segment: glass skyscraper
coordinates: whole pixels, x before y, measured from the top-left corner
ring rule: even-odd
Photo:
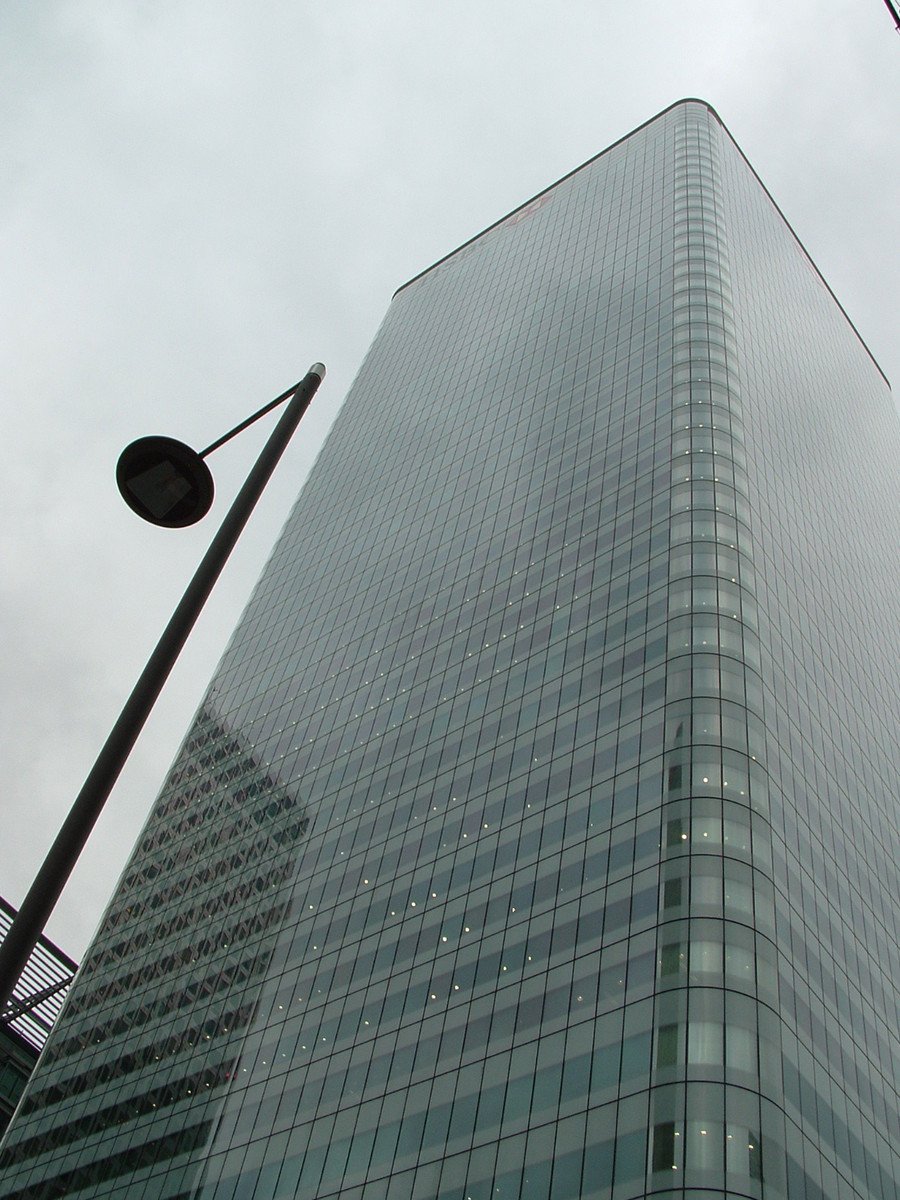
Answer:
[[[893,1200],[900,1180],[900,942],[898,422],[880,369],[715,113],[695,99],[675,105],[400,288],[242,619],[112,901],[4,1145],[0,1194],[8,1200],[62,1196],[210,1200],[629,1200],[645,1197]]]

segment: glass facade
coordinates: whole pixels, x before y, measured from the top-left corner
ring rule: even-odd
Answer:
[[[397,293],[325,447],[264,572],[130,862],[4,1145],[0,1194],[8,1200],[57,1196],[213,1200],[636,1200],[640,1197],[892,1200],[900,1174],[898,695],[900,632],[896,483],[900,438],[886,380],[728,133],[706,103],[680,102],[420,275]]]
[[[77,967],[75,963],[47,938],[41,937],[33,950],[17,983],[9,1006],[0,1019],[0,1135],[5,1131],[57,1016]],[[0,944],[5,940],[17,910],[0,896]]]

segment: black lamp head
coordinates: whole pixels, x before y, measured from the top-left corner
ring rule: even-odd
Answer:
[[[120,493],[130,508],[146,521],[167,528],[181,528],[196,523],[209,511],[214,495],[214,484],[209,468],[197,452],[177,440],[161,436],[149,436],[131,443],[122,453],[117,464],[116,479]]]

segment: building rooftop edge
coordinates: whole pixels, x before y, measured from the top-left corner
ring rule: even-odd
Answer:
[[[404,283],[393,293],[392,300],[406,289],[459,252],[501,224],[522,208],[528,205],[658,120],[675,109],[688,104],[700,104],[713,116],[730,139],[830,295],[890,391],[892,391],[890,381],[851,319],[780,207],[715,108],[703,98],[687,96],[675,101],[603,149],[512,209]]]
[[[834,292],[781,208],[729,129],[711,106],[707,105],[720,124],[777,213],[843,316],[890,391],[892,392],[891,383],[841,302]]]
[[[668,106],[577,166],[530,197],[452,250],[418,273],[399,287],[393,294],[392,299],[421,278],[465,248],[501,224],[520,209],[528,205],[632,137],[674,109],[684,104],[693,103],[702,104],[724,126],[718,114],[707,102],[697,98],[685,97]]]
[[[43,934],[39,937],[37,945],[49,953],[62,965],[69,969],[74,973],[78,971],[79,965],[50,939]],[[18,910],[4,897],[0,896],[0,909],[11,921],[17,914]],[[3,939],[3,934],[0,932],[0,943]]]

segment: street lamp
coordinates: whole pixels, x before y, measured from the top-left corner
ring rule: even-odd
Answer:
[[[170,438],[144,438],[125,449],[118,463],[117,482],[124,499],[143,519],[168,527],[182,527],[201,519],[212,503],[213,485],[204,457],[285,400],[289,402],[210,545],[117,720],[0,947],[0,1009],[2,1013],[135,742],[205,602],[267,482],[325,374],[325,366],[316,362],[299,382],[200,453]]]

